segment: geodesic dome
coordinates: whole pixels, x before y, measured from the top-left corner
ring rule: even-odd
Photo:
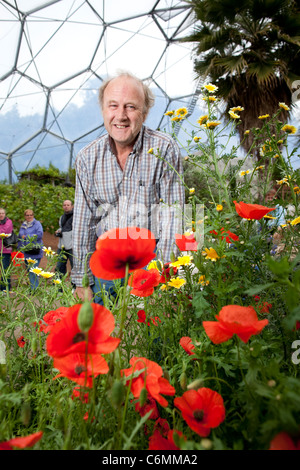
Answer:
[[[0,72],[0,180],[17,181],[16,172],[30,169],[38,164],[47,167],[50,162],[63,171],[72,168],[77,152],[89,142],[105,132],[98,102],[98,90],[102,81],[120,69],[129,71],[148,82],[156,97],[156,103],[145,123],[151,127],[170,130],[170,119],[163,115],[167,110],[186,106],[191,114],[195,108],[199,86],[193,71],[192,44],[180,42],[181,38],[190,33],[194,20],[192,9],[185,1],[168,0],[57,0],[0,0],[0,41],[1,47]]]

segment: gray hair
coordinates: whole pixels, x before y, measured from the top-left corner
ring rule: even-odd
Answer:
[[[103,106],[103,99],[105,90],[109,83],[116,78],[123,77],[132,79],[142,86],[144,94],[144,105],[143,112],[145,116],[147,116],[151,107],[154,105],[155,99],[153,92],[150,90],[149,86],[140,79],[135,76],[129,72],[121,71],[114,76],[109,78],[105,81],[104,81],[99,89],[99,94],[98,96],[101,110]]]

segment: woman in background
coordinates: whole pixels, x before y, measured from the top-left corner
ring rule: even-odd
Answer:
[[[7,217],[5,209],[0,208],[0,233],[7,234],[11,234],[13,230],[13,224],[11,220]],[[9,267],[11,260],[12,247],[6,247],[4,246],[2,237],[0,237],[0,252],[2,260],[2,267],[5,272]],[[1,272],[0,270],[0,277],[1,281],[0,284],[0,290],[2,291],[6,290],[6,284],[2,278],[1,280]],[[7,284],[9,291],[11,288],[11,281],[10,276],[7,280]]]
[[[26,268],[29,275],[30,285],[32,290],[36,289],[39,283],[38,276],[34,272],[30,272],[32,268],[36,268],[38,267],[43,256],[43,239],[43,228],[40,222],[34,218],[34,213],[32,209],[28,209],[24,211],[25,220],[21,226],[19,233],[19,238],[18,249],[24,253],[24,256]],[[28,258],[35,260],[34,264],[27,262]]]

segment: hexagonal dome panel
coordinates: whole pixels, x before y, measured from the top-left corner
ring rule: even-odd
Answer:
[[[163,115],[167,110],[186,106],[192,114],[197,102],[198,84],[193,71],[192,45],[180,42],[180,38],[190,33],[193,26],[193,14],[190,6],[185,1],[171,0],[132,0],[128,3],[121,0],[0,0],[0,42],[2,51],[0,65],[0,156],[1,180],[17,181],[16,172],[25,170],[37,165],[48,166],[50,162],[65,172],[72,167],[77,153],[85,144],[105,132],[98,102],[98,89],[104,79],[120,70],[130,71],[148,83],[156,96],[156,103],[145,124],[170,131],[170,121]]]

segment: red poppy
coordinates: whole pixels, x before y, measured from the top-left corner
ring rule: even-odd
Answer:
[[[100,354],[88,354],[87,356],[83,353],[71,353],[66,356],[60,357],[54,357],[53,366],[54,368],[59,370],[60,374],[56,375],[54,379],[61,377],[65,377],[75,382],[79,385],[92,388],[93,384],[93,378],[97,377],[100,374],[105,374],[110,370],[106,361]]]
[[[173,266],[168,266],[172,263],[165,263],[161,274],[160,283],[162,283],[164,284],[170,281],[171,277],[176,275],[178,270],[177,267]]]
[[[182,432],[175,430],[170,430],[168,433],[167,438],[163,437],[160,432],[156,429],[151,437],[150,436],[149,443],[149,449],[147,450],[180,450],[180,449],[174,442],[174,434],[176,434],[180,437],[184,437],[184,439],[187,439],[183,436]]]
[[[196,354],[192,351],[196,348],[195,347],[192,342],[191,338],[187,337],[182,337],[179,342],[180,344],[183,348],[189,355],[193,355]]]
[[[142,417],[146,415],[149,411],[153,411],[152,412],[148,419],[156,419],[160,417],[159,413],[155,399],[148,395],[147,398],[146,403],[142,406],[141,407],[138,400],[135,404],[135,409]]]
[[[26,342],[24,338],[24,336],[22,336],[18,338],[17,341],[18,346],[22,348],[25,346]]]
[[[226,235],[226,241],[227,243],[231,243],[239,240],[239,237],[235,234],[228,230],[227,232],[224,228],[221,228],[221,237],[223,241],[224,237],[223,235]],[[209,233],[215,234],[213,235],[218,236],[218,232],[214,230],[213,230]]]
[[[223,399],[220,394],[208,388],[203,387],[196,390],[189,390],[185,392],[182,397],[176,397],[174,401],[175,406],[180,409],[183,418],[191,429],[202,437],[207,437],[210,433],[211,428],[214,428],[220,425],[225,419],[225,409]]]
[[[86,334],[79,329],[78,322],[79,311],[82,305],[78,304],[68,308],[67,312],[60,321],[53,325],[47,338],[46,343],[48,354],[53,357],[62,357],[74,352],[83,353],[86,351]],[[93,354],[106,354],[114,351],[120,342],[119,338],[109,337],[114,329],[115,325],[114,317],[110,311],[103,306],[92,303],[94,315],[93,323],[87,334],[88,336],[88,353]]]
[[[144,310],[140,310],[137,312],[138,318],[137,322],[138,321],[140,323],[146,323],[146,314]],[[155,326],[159,326],[158,325],[157,321],[161,322],[160,318],[157,316],[153,318],[151,316],[150,319]],[[150,326],[150,322],[148,320],[148,326]]]
[[[118,228],[110,230],[99,237],[96,243],[96,250],[91,257],[90,262],[91,269],[94,275],[100,278],[108,280],[124,278],[127,264],[129,268],[129,272],[145,267],[155,256],[154,252],[156,244],[154,235],[148,230],[144,228],[131,227],[125,228]]]
[[[13,446],[21,449],[34,446],[42,437],[43,436],[43,432],[41,430],[37,432],[24,437],[21,437],[13,438],[7,441],[3,442],[0,443],[0,450],[13,450]]]
[[[275,436],[272,441],[271,441],[269,450],[300,450],[300,440],[297,441],[299,442],[294,442],[292,438],[285,432],[281,432]]]
[[[87,404],[89,400],[89,394],[88,392],[82,393],[82,390],[85,390],[80,386],[76,387],[73,390],[71,398],[73,400],[76,398],[80,399],[82,402]]]
[[[259,220],[263,218],[266,214],[276,209],[275,207],[273,208],[268,208],[268,207],[256,204],[248,204],[241,201],[239,204],[237,201],[233,201],[235,205],[236,210],[239,216],[243,218],[250,219]]]
[[[272,308],[272,304],[271,304],[267,302],[263,302],[258,308],[259,308],[260,313],[269,313],[270,308]]]
[[[136,372],[142,371],[139,376],[132,379],[131,386],[131,391],[136,399],[139,397],[142,390],[145,386],[149,396],[156,400],[161,406],[165,407],[169,404],[166,399],[161,394],[170,396],[175,394],[175,390],[173,386],[171,386],[167,379],[163,378],[163,370],[158,364],[143,357],[134,357],[130,360],[131,368],[121,370],[121,374],[129,377]],[[131,381],[127,380],[127,385],[129,385]]]
[[[68,311],[70,309],[67,307],[60,307],[55,310],[52,310],[48,312],[44,315],[43,319],[47,326],[43,326],[41,325],[42,330],[40,330],[46,332],[44,333],[49,333],[51,329],[52,326],[54,325],[63,318]]]
[[[128,283],[129,286],[132,287],[131,294],[141,297],[146,297],[152,295],[154,291],[154,287],[155,287],[160,283],[160,279],[161,275],[157,269],[143,270],[145,269],[138,269],[133,272],[129,278]]]
[[[24,254],[19,252],[11,252],[11,258],[14,266],[21,266],[22,262],[23,260],[24,262]],[[21,259],[21,263],[20,261]]]
[[[197,251],[198,249],[198,244],[195,238],[193,233],[189,235],[177,234],[175,234],[175,242],[178,248],[181,252],[186,251]]]
[[[300,329],[300,321],[296,321],[296,330]]]
[[[259,334],[268,323],[268,319],[260,320],[259,321],[255,309],[251,306],[245,307],[237,305],[229,305],[222,308],[218,315],[216,315],[217,321],[204,321],[203,326],[208,336],[215,345],[226,341],[236,334],[242,341],[246,343],[252,335]]]

